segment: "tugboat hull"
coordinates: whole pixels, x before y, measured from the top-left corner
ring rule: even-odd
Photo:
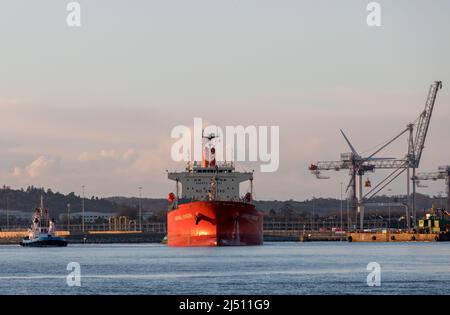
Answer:
[[[40,237],[31,240],[27,238],[23,239],[20,243],[21,246],[28,247],[65,247],[67,246],[67,242],[64,238],[58,237],[46,236],[48,237]]]
[[[255,209],[254,205],[248,203],[225,201],[198,201],[182,204],[176,209],[169,211],[168,216],[168,246],[240,246],[263,245],[263,217],[261,213]]]

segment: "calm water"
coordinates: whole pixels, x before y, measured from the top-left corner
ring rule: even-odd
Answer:
[[[170,248],[160,245],[70,245],[66,248],[22,248],[18,246],[0,246],[0,294],[209,294],[424,294],[448,294],[450,290],[450,243],[366,244],[365,243],[268,243],[260,247],[196,248]],[[368,273],[365,266],[373,260],[382,266],[381,287],[368,287],[366,280]],[[66,283],[68,262],[79,262],[81,266],[81,287],[69,287]]]

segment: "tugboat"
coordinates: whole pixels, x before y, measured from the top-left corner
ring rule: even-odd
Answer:
[[[63,247],[67,246],[67,242],[64,238],[55,236],[55,220],[48,217],[48,210],[43,208],[43,198],[41,195],[41,204],[40,208],[36,208],[35,213],[33,217],[32,224],[28,232],[28,236],[22,239],[20,243],[21,246],[30,247]]]

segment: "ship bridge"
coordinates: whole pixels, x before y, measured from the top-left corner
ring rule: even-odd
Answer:
[[[200,164],[194,163],[188,163],[185,172],[168,172],[168,179],[176,181],[177,193],[176,195],[177,199],[200,200],[213,200],[236,201],[242,201],[240,196],[239,187],[241,182],[250,181],[252,187],[253,176],[253,172],[236,172],[232,162],[224,162],[216,165],[204,167]],[[181,184],[181,192],[180,189],[179,184]]]
[[[239,187],[241,182],[250,181],[250,193],[246,194],[244,201],[248,202],[252,202],[253,186],[253,172],[235,172],[234,162],[216,161],[215,148],[210,142],[218,136],[213,134],[207,135],[202,135],[203,140],[209,140],[203,144],[203,157],[202,161],[188,162],[184,172],[168,172],[168,179],[176,181],[176,195],[169,195],[170,200],[176,199],[172,206],[175,207],[180,199],[198,201],[209,201],[213,200],[222,201],[243,201],[240,196]],[[180,190],[180,183],[181,185],[181,193]]]

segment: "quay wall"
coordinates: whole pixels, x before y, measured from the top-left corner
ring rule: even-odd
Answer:
[[[99,232],[95,231],[83,233],[71,233],[67,231],[60,231],[56,232],[57,236],[65,237],[69,243],[142,243],[160,243],[163,239],[166,233],[145,233],[133,231],[115,231]],[[18,244],[22,238],[28,235],[28,231],[4,231],[0,233],[0,244]]]
[[[435,234],[430,234],[396,233],[390,233],[392,234],[384,233],[348,233],[348,240],[352,242],[433,242],[441,240],[439,235]]]
[[[317,241],[339,241],[362,242],[423,242],[450,241],[450,234],[443,235],[429,234],[397,233],[358,233],[347,233],[347,235],[337,235],[330,233],[310,233],[312,234],[288,233],[284,234],[280,233],[264,233],[264,242],[294,242],[298,241],[302,242]],[[66,238],[69,243],[89,244],[102,243],[161,243],[166,235],[165,233],[157,232],[123,231],[89,231],[85,233],[80,233],[64,231],[58,231],[56,235]],[[27,231],[0,231],[0,244],[18,244],[23,237],[27,236]]]

